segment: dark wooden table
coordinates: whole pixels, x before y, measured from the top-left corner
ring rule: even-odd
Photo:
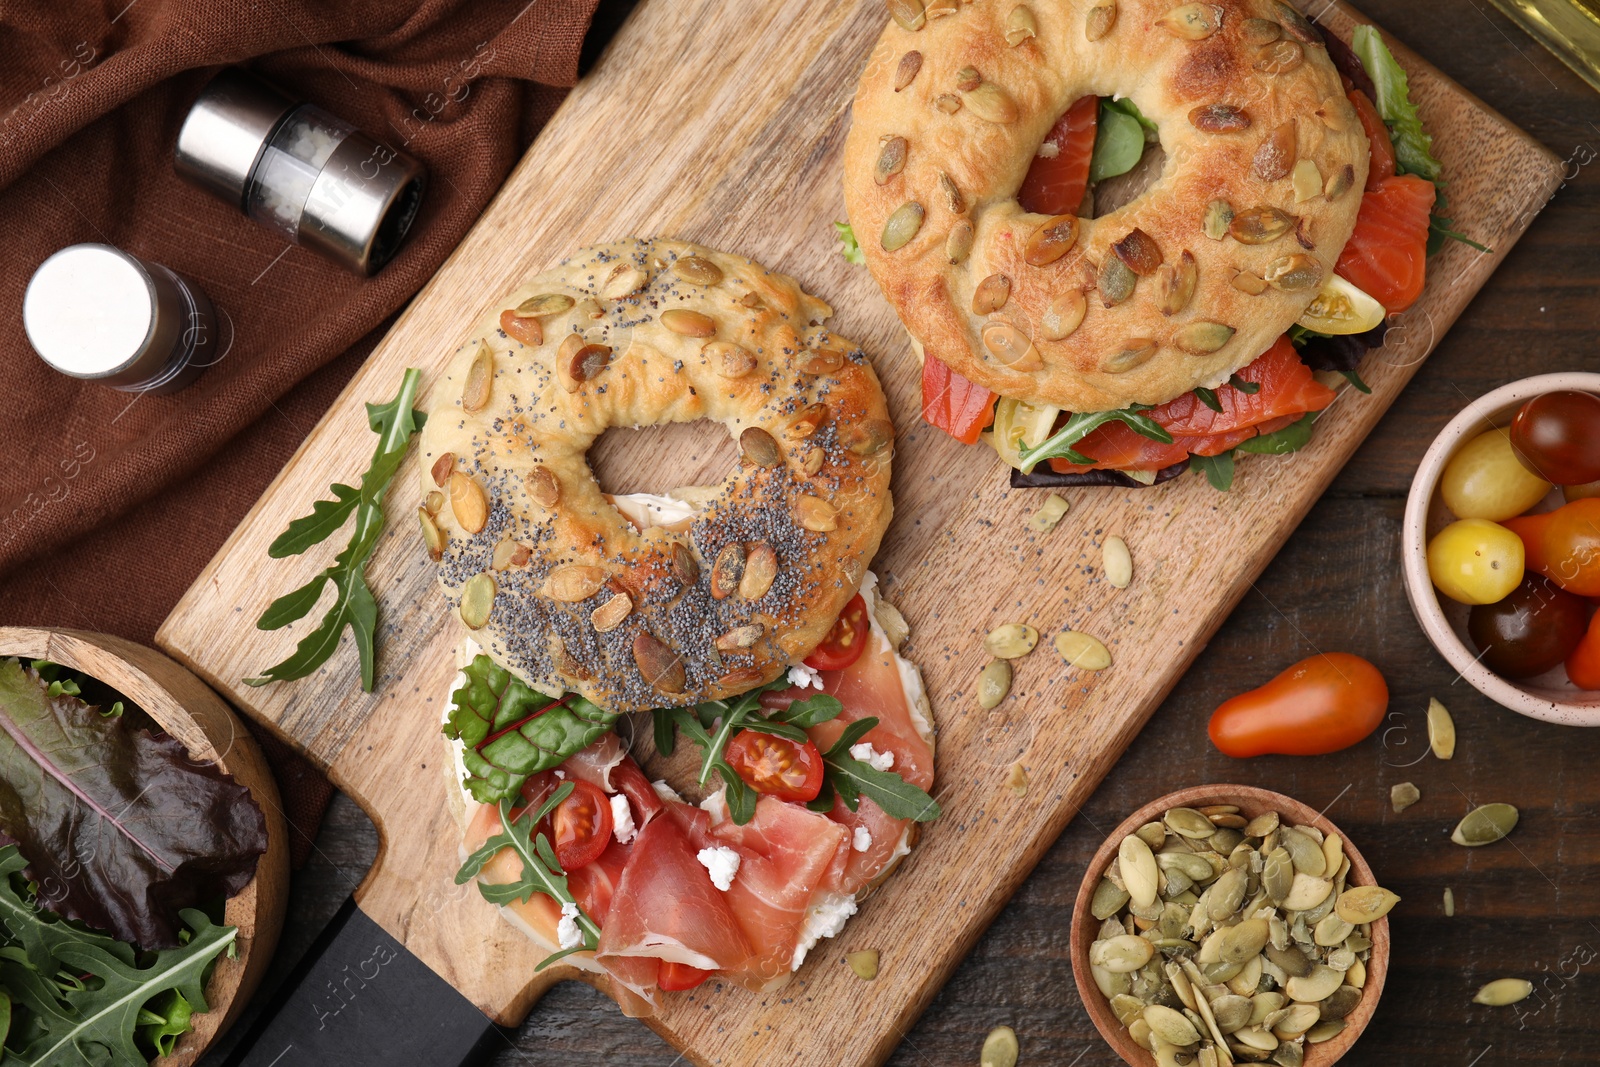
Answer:
[[[1512,379],[1556,370],[1600,370],[1600,125],[1600,97],[1483,0],[1365,0],[1366,13],[1569,161],[1569,180],[1407,390],[914,1028],[890,1062],[898,1067],[975,1064],[986,1031],[1004,1023],[1018,1031],[1024,1064],[1095,1065],[1112,1062],[1075,993],[1067,947],[1069,911],[1087,862],[1106,832],[1140,804],[1184,784],[1234,781],[1275,789],[1322,808],[1356,840],[1383,884],[1399,893],[1388,989],[1351,1062],[1448,1067],[1518,1063],[1600,1063],[1600,826],[1600,733],[1546,725],[1506,712],[1459,681],[1416,626],[1403,592],[1398,548],[1402,511],[1412,472],[1433,435],[1468,401]],[[1385,670],[1392,692],[1390,727],[1349,751],[1321,758],[1230,760],[1210,748],[1204,726],[1215,705],[1318,650],[1361,653]],[[664,1042],[587,986],[567,983],[547,996],[495,1061],[495,1067],[596,1064],[612,1067],[669,1067],[680,1060]],[[310,865],[298,874],[276,975],[287,970],[361,877],[376,851],[376,833],[357,808],[341,796],[331,810]],[[1471,805],[1491,801],[1515,803],[1523,820],[1507,843],[1477,851],[1451,845],[1448,832]],[[1460,732],[1456,758],[1447,764],[1427,756],[1424,710],[1431,695],[1448,705]],[[1516,1007],[1492,1009],[1470,1003],[1479,984],[1500,977],[1527,977],[1537,991]],[[1390,810],[1389,788],[1405,780],[1418,784],[1423,800],[1400,816]],[[1454,890],[1456,917],[1443,916],[1442,893]]]

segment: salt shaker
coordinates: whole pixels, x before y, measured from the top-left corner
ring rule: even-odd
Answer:
[[[174,165],[180,177],[234,205],[258,223],[361,274],[372,275],[396,253],[414,219],[425,191],[425,170],[415,159],[388,147],[339,118],[311,104],[297,103],[270,85],[241,69],[229,68],[212,80],[192,106],[178,135]]]
[[[173,393],[191,384],[207,367],[221,359],[214,310],[204,291],[163,265],[142,260],[109,245],[89,243],[64,247],[44,261],[32,276],[23,299],[23,324],[31,345],[45,362],[61,373],[131,392]]]

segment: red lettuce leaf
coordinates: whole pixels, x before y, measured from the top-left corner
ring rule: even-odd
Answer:
[[[250,881],[267,841],[264,815],[247,790],[213,765],[193,762],[177,739],[135,728],[66,693],[52,698],[39,674],[15,659],[0,659],[0,830],[31,860],[25,876],[38,883],[38,905],[150,950],[179,945],[180,912],[238,892]]]

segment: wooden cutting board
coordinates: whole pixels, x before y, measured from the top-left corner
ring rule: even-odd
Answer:
[[[355,651],[347,642],[324,670],[302,681],[251,690],[239,681],[283,657],[319,615],[277,634],[258,633],[252,623],[272,597],[301,584],[342,546],[330,544],[297,559],[269,561],[266,545],[334,481],[357,478],[373,447],[361,405],[393,396],[404,367],[438,368],[492,301],[579,246],[632,235],[674,235],[738,252],[795,277],[837,309],[831,325],[874,356],[900,430],[895,459],[896,518],[874,568],[912,625],[912,653],[923,669],[940,727],[937,796],[945,810],[898,874],[864,905],[843,936],[820,947],[786,990],[768,996],[715,986],[672,997],[651,1024],[696,1064],[806,1063],[854,1066],[880,1063],[1075,812],[1562,180],[1558,159],[1408,50],[1395,45],[1443,160],[1456,227],[1495,250],[1487,255],[1454,243],[1431,262],[1427,293],[1362,369],[1373,395],[1346,390],[1308,449],[1291,457],[1243,459],[1233,491],[1220,495],[1194,474],[1155,490],[1070,490],[1071,514],[1049,535],[1030,535],[1026,522],[1046,494],[1008,489],[1005,469],[986,448],[964,448],[918,422],[920,367],[868,272],[841,259],[830,222],[843,218],[839,160],[857,74],[885,21],[882,4],[715,0],[643,0],[590,76],[571,95],[470,235],[416,300],[166,621],[157,642],[321,765],[378,823],[385,847],[358,895],[359,909],[496,1021],[516,1024],[563,971],[533,974],[541,955],[469,887],[454,886],[459,836],[447,810],[446,752],[438,728],[461,630],[436,587],[412,515],[420,490],[414,462],[401,469],[390,498],[391,523],[368,572],[381,606],[376,692],[360,692]],[[733,450],[697,439],[615,431],[598,448],[602,480],[616,492],[721,478]],[[988,629],[1027,620],[1047,636],[1022,662],[1002,717],[979,712],[973,695]],[[1099,675],[1067,669],[1047,641],[1066,627],[1103,637],[1116,662]],[[1100,576],[1100,542],[1115,533],[1131,546],[1136,578],[1120,592]],[[841,963],[845,950],[880,949],[880,977],[864,984]],[[1335,3],[1321,20],[1345,40],[1359,15]],[[1017,761],[1031,783],[1020,797],[1006,783]]]

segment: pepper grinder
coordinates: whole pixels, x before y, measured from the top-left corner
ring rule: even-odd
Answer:
[[[217,75],[204,89],[186,117],[176,142],[175,167],[180,177],[235,206],[258,223],[363,275],[373,275],[396,253],[417,213],[425,188],[425,169],[407,154],[391,149],[339,118],[311,104],[298,103],[247,71],[231,67]]]

